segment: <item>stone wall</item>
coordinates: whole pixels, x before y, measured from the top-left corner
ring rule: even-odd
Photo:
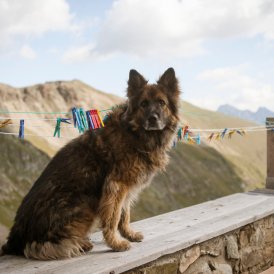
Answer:
[[[189,248],[169,255],[166,255],[146,265],[141,266],[125,273],[128,274],[236,274],[240,273],[245,274],[257,274],[274,264],[274,214],[265,218],[225,234]]]

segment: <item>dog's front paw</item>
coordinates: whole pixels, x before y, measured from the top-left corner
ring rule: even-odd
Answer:
[[[81,249],[85,252],[91,251],[93,247],[93,245],[90,241],[89,239],[85,239],[85,241],[81,243]]]
[[[144,238],[143,234],[140,232],[136,232],[132,231],[130,234],[129,236],[128,234],[128,239],[133,242],[141,242]]]
[[[123,241],[120,241],[111,246],[113,250],[119,252],[129,250],[131,247],[130,242],[126,240],[121,240]]]

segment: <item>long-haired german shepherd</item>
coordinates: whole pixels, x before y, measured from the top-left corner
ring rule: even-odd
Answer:
[[[79,137],[73,140],[60,150],[51,161],[34,184],[18,209],[14,224],[9,234],[7,242],[2,248],[2,254],[24,255],[28,258],[44,260],[67,258],[79,255],[83,252],[91,250],[93,246],[88,237],[91,230],[98,222],[101,226],[106,243],[115,251],[124,251],[130,248],[130,241],[137,242],[142,241],[143,235],[130,229],[130,205],[141,189],[148,185],[154,175],[159,171],[164,169],[168,161],[167,152],[170,148],[178,122],[179,87],[173,68],[169,68],[159,79],[156,84],[150,84],[135,70],[130,70],[127,91],[128,101],[110,113],[104,128],[93,131],[87,131]]]

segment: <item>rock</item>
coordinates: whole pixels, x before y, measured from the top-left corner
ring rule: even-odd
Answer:
[[[208,264],[209,263],[203,262],[199,262],[198,260],[197,264],[193,265],[191,268],[191,270],[187,270],[186,274],[212,274],[212,272]]]
[[[263,250],[263,257],[265,261],[271,261],[271,258],[273,258],[274,251],[274,247],[272,246],[268,246],[270,247],[265,247]]]
[[[200,269],[200,270],[195,273],[192,274],[212,274],[212,272],[208,264],[206,262]]]
[[[241,231],[240,230],[239,239],[239,240],[241,248],[246,247],[249,243],[249,242],[248,236],[245,230]]]
[[[201,246],[201,255],[208,255],[212,257],[219,257],[217,256],[221,255],[223,248],[224,250],[224,245],[223,240],[220,236],[220,238],[213,239],[212,241],[206,243],[202,243]]]
[[[257,265],[263,262],[263,258],[262,253],[261,251],[257,250],[253,247],[249,246],[250,247],[247,247],[241,251],[241,263],[243,270],[247,270],[247,269]]]
[[[270,218],[268,218],[264,220],[265,228],[270,229],[272,229],[274,224],[273,225],[274,221],[274,217],[273,216]]]
[[[258,227],[253,235],[252,235],[250,240],[253,245],[258,246],[263,246],[264,244],[264,240],[265,236],[263,231],[259,228],[261,227]]]
[[[148,274],[177,274],[178,270],[178,264],[175,260],[174,262],[169,262],[157,265],[153,265],[153,266],[143,269],[141,273]]]
[[[234,236],[232,235],[226,238],[227,243],[226,247],[227,257],[229,259],[239,259],[240,257],[239,253],[238,248],[237,242]]]
[[[213,274],[233,274],[232,267],[228,264],[215,264],[216,270],[213,271]]]
[[[274,241],[274,230],[270,229],[266,229],[264,233],[265,239],[265,243],[273,243]]]
[[[180,264],[179,268],[181,274],[182,273],[194,262],[200,257],[200,246],[196,246],[188,250],[184,253],[182,255],[180,260]]]
[[[203,249],[202,251],[201,249],[201,255],[208,255],[213,257],[217,257],[221,254],[220,253],[219,251],[211,250],[207,250]]]

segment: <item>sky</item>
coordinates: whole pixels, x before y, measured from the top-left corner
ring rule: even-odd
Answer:
[[[102,0],[98,1],[82,0],[0,0],[0,82],[17,87],[27,86],[48,81],[78,79],[100,90],[125,97],[129,70],[133,68],[137,70],[151,83],[155,82],[167,68],[174,67],[182,89],[182,99],[204,108],[215,110],[222,104],[229,104],[241,109],[257,110],[261,105],[274,111],[274,0],[268,0],[144,0]]]

